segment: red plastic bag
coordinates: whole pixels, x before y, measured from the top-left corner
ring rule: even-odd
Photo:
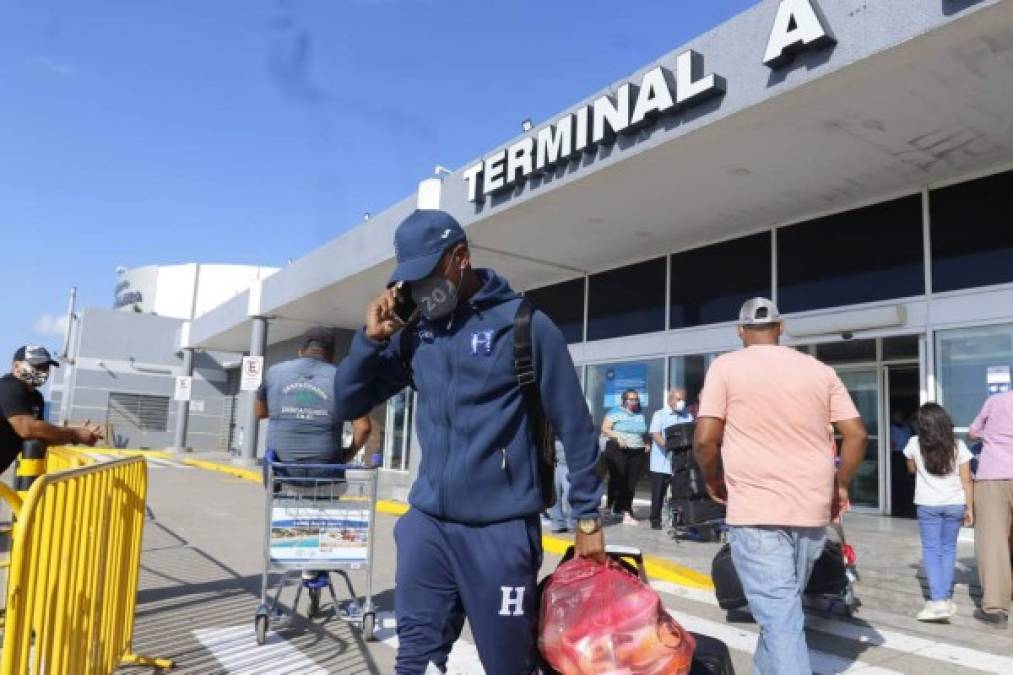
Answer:
[[[578,557],[561,565],[545,584],[541,603],[539,647],[545,660],[563,675],[685,675],[689,672],[696,641],[664,609],[657,595],[647,584],[611,558],[604,565]]]

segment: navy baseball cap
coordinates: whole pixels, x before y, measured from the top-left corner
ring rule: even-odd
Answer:
[[[45,365],[49,365],[59,367],[59,362],[52,358],[51,354],[45,347],[34,345],[26,345],[19,348],[14,354],[13,361],[21,361],[26,362],[34,366]]]
[[[415,211],[399,224],[395,232],[394,243],[397,265],[390,280],[391,284],[402,281],[417,281],[425,278],[433,271],[445,251],[455,245],[466,241],[464,230],[452,216],[440,210],[420,210]]]

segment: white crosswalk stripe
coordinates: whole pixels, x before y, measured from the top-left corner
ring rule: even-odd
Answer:
[[[454,645],[448,659],[446,675],[484,675],[484,671],[476,648],[466,640],[459,639]],[[394,650],[398,648],[398,639],[396,633],[396,621],[392,612],[382,612],[377,615],[377,629],[375,633],[375,638]],[[431,667],[427,673],[440,673],[435,667]]]
[[[809,614],[807,618],[807,629],[867,646],[878,647],[939,662],[955,673],[959,667],[999,674],[1013,673],[1013,658],[883,629]],[[695,616],[690,611],[668,608],[670,613],[688,630],[705,634],[722,640],[734,651],[749,654],[755,652],[758,635],[755,626],[732,625]],[[860,672],[871,675],[900,675],[898,671],[810,648],[811,664],[815,672],[823,674]],[[455,675],[481,675],[483,671],[474,645],[458,639],[448,663],[448,673]],[[652,586],[659,592],[706,605],[718,606],[712,592],[687,588],[664,582],[653,582]],[[384,613],[382,620],[378,618],[377,638],[393,649],[398,646],[393,615]]]
[[[214,629],[196,630],[193,634],[215,658],[223,668],[220,672],[232,675],[278,675],[284,673],[304,675],[326,675],[327,671],[305,655],[279,635],[269,632],[265,644],[261,646],[257,645],[253,625],[248,625]]]
[[[941,662],[951,666],[965,667],[999,675],[1013,674],[1013,658],[960,646],[909,635],[899,632],[807,614],[806,625],[809,630],[827,634],[866,645],[876,646]],[[656,581],[651,584],[658,591],[708,605],[717,606],[716,598],[712,592],[686,588],[665,582]]]

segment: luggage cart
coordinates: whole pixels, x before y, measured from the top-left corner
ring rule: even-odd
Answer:
[[[256,640],[259,645],[265,644],[268,629],[278,630],[289,626],[297,611],[303,588],[309,595],[309,618],[320,613],[322,590],[329,590],[332,613],[347,622],[360,625],[364,640],[373,640],[377,609],[372,600],[372,574],[374,527],[377,496],[377,470],[359,465],[336,465],[275,462],[268,458],[265,462],[266,506],[263,571],[261,601],[255,613]],[[289,609],[280,603],[282,592],[295,574],[300,576],[293,605]],[[366,578],[366,593],[360,604],[348,571],[364,571]],[[332,574],[341,575],[348,590],[350,601],[340,605],[332,582]],[[271,598],[269,580],[270,574],[281,574]]]

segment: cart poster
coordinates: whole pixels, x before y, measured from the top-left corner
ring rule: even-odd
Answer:
[[[270,558],[276,562],[297,562],[312,561],[338,563],[363,563],[367,561],[370,512],[366,509],[358,510],[274,506],[272,510],[270,541]]]

